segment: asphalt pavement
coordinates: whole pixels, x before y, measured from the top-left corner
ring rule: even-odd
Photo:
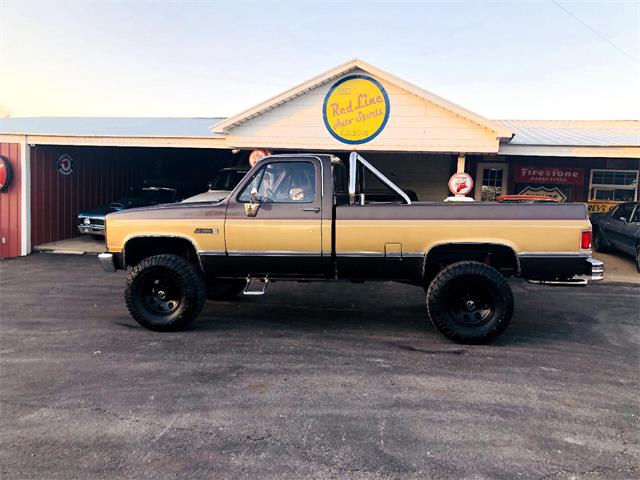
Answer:
[[[273,284],[265,297],[245,297],[233,302],[208,303],[197,322],[187,332],[155,333],[141,328],[128,316],[123,299],[125,273],[104,274],[94,256],[38,254],[0,262],[0,477],[4,479],[155,479],[300,478],[609,479],[639,478],[640,286],[628,284],[600,284],[583,288],[547,287],[512,281],[517,306],[511,327],[490,346],[460,346],[439,335],[427,320],[423,292],[419,288],[391,283]]]

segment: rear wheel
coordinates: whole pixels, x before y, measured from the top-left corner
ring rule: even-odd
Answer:
[[[206,295],[208,300],[217,301],[227,301],[235,298],[243,291],[246,284],[246,280],[214,280],[212,281],[208,281],[206,287]]]
[[[476,261],[464,261],[449,265],[436,275],[427,290],[427,306],[429,317],[436,328],[448,338],[459,343],[480,344],[491,342],[506,329],[512,317],[514,305],[513,295],[508,283],[500,273],[492,267]]]
[[[205,298],[205,285],[200,271],[191,263],[181,256],[173,255],[156,255],[145,259],[135,266],[128,276],[125,294],[126,304],[130,313],[137,322],[146,328],[157,331],[172,331],[180,329],[197,317],[203,307]]]
[[[635,257],[637,270],[640,274],[640,246],[639,244],[636,248],[636,249]]]
[[[602,253],[606,252],[608,249],[603,238],[601,231],[598,229],[594,229],[593,232],[593,247],[595,251]]]

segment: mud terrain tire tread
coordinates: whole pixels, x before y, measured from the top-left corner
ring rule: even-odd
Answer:
[[[505,331],[511,320],[514,308],[514,300],[512,291],[507,281],[497,270],[485,264],[475,261],[460,261],[447,266],[438,273],[430,284],[427,290],[427,308],[429,317],[435,328],[448,338],[456,342],[466,344],[484,344],[492,341]],[[447,290],[460,279],[481,282],[491,291],[495,298],[496,303],[494,312],[487,324],[480,327],[464,327],[455,322],[450,316],[445,305]]]
[[[197,267],[181,256],[169,254],[162,254],[146,258],[136,265],[129,274],[127,280],[127,287],[125,291],[125,298],[127,309],[135,320],[144,327],[156,331],[173,331],[180,330],[196,318],[203,308],[206,298],[205,282],[201,273]],[[168,270],[172,272],[180,285],[182,296],[180,304],[175,312],[165,317],[155,315],[144,308],[139,297],[138,284],[142,276],[151,269]]]

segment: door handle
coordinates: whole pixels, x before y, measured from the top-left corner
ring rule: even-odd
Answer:
[[[302,211],[309,212],[316,212],[316,213],[320,211],[320,207],[300,207],[301,212]]]

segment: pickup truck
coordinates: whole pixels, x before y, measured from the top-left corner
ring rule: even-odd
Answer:
[[[603,263],[591,257],[591,228],[585,204],[414,203],[409,196],[355,151],[347,163],[330,154],[292,154],[267,156],[254,166],[226,199],[217,203],[163,205],[112,213],[106,217],[106,252],[98,256],[106,271],[131,268],[125,292],[126,306],[135,320],[149,329],[160,331],[178,330],[197,317],[206,299],[229,300],[242,293],[249,295],[263,294],[272,281],[399,281],[421,287],[426,291],[426,314],[438,330],[453,341],[464,343],[487,343],[501,334],[510,322],[514,307],[513,293],[505,277],[518,277],[541,282],[565,283],[603,279]],[[389,190],[384,202],[367,199],[367,185],[379,192],[381,186]]]

